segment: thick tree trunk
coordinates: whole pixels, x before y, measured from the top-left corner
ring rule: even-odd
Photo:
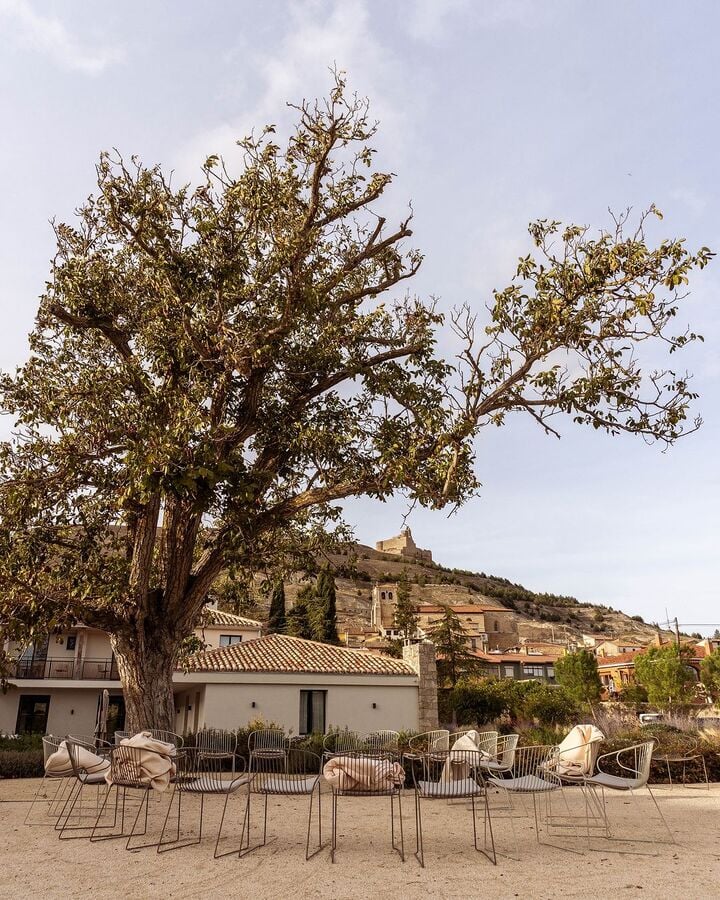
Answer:
[[[175,666],[176,644],[166,635],[157,635],[145,651],[140,649],[141,644],[125,637],[115,636],[111,639],[117,662],[123,689],[126,711],[125,729],[134,732],[149,729],[175,731],[175,709],[172,684],[172,677]]]

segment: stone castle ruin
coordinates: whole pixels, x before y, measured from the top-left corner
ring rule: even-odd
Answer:
[[[408,559],[426,562],[432,562],[432,552],[429,550],[418,548],[412,536],[410,528],[406,526],[401,531],[399,535],[386,540],[377,541],[375,547],[376,551],[400,556]]]

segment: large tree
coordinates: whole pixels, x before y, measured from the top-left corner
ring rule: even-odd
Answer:
[[[419,619],[413,602],[411,598],[411,590],[407,570],[403,569],[396,586],[396,596],[393,622],[394,628],[400,632],[402,641],[408,641],[416,636]]]
[[[282,578],[278,578],[272,585],[270,604],[267,625],[267,629],[268,633],[284,633],[287,629],[286,602],[284,586],[284,582]]]
[[[7,637],[22,639],[77,620],[109,631],[122,680],[130,727],[173,728],[172,677],[178,653],[219,575],[272,569],[283,558],[317,554],[329,526],[339,527],[336,501],[359,494],[383,499],[400,490],[412,501],[436,508],[463,503],[477,488],[472,447],[479,430],[521,410],[554,432],[550,419],[559,413],[611,433],[628,431],[669,444],[698,423],[687,419],[692,393],[685,373],[641,368],[641,345],[676,350],[696,336],[671,330],[690,271],[708,262],[709,250],[689,251],[681,239],[647,243],[642,224],[629,231],[624,217],[599,234],[542,220],[530,228],[539,254],[521,259],[513,284],[495,294],[485,329],[466,308],[451,318],[462,345],[454,362],[437,358],[435,332],[443,319],[433,303],[390,293],[416,273],[422,256],[409,246],[411,215],[390,228],[383,212],[391,176],[375,170],[367,103],[349,96],[339,77],[327,101],[298,107],[296,130],[282,147],[270,129],[240,143],[239,160],[207,159],[199,186],[175,185],[159,168],[103,153],[97,169],[97,193],[85,202],[72,223],[55,225],[57,248],[32,334],[28,362],[0,382],[0,406],[15,419],[15,436],[1,447],[0,621]]]
[[[337,613],[336,586],[334,577],[329,567],[323,567],[316,580],[313,596],[309,606],[309,618],[314,639],[325,643],[340,644],[337,628]]]
[[[428,636],[435,646],[438,662],[438,670],[441,680],[450,687],[454,688],[459,678],[476,670],[478,666],[478,661],[468,648],[468,637],[457,614],[451,607],[447,606],[439,619],[433,621],[428,628]]]

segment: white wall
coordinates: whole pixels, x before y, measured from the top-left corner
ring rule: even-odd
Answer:
[[[40,686],[20,687],[10,685],[6,694],[0,694],[0,732],[14,733],[16,727],[19,699],[20,695],[50,695],[50,702],[47,729],[48,733],[64,736],[69,733],[80,735],[93,733],[96,719],[98,698],[102,690],[92,689],[72,689],[68,688],[44,689]]]
[[[401,730],[418,729],[418,687],[414,682],[396,684],[342,682],[340,677],[330,680],[308,678],[301,683],[296,680],[288,681],[286,676],[263,676],[263,682],[247,683],[210,683],[205,685],[204,702],[201,707],[200,727],[233,729],[242,726],[255,719],[276,723],[295,735],[299,732],[300,690],[326,690],[326,729],[334,726],[364,732],[385,729]]]

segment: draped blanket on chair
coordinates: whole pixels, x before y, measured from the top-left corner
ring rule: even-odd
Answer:
[[[326,780],[333,788],[339,791],[364,791],[389,792],[404,782],[404,769],[399,763],[386,759],[373,759],[357,757],[341,757],[332,757],[324,766],[323,773]]]

